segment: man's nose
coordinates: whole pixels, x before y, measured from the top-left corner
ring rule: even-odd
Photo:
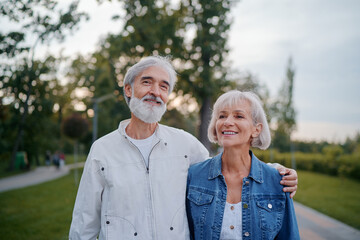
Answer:
[[[159,85],[158,87],[155,83],[154,85],[152,85],[150,92],[151,94],[157,97],[160,96],[160,90]]]

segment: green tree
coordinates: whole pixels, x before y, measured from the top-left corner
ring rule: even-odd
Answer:
[[[291,133],[295,130],[296,126],[296,112],[294,106],[293,93],[295,70],[292,64],[292,60],[293,59],[289,58],[286,73],[286,78],[284,82],[277,97],[277,100],[272,107],[272,114],[276,122],[276,130],[274,131],[273,142],[273,146],[283,152],[290,150],[291,142]]]
[[[0,55],[4,60],[0,70],[1,91],[4,98],[12,100],[16,109],[17,105],[21,116],[13,121],[17,133],[14,142],[9,169],[13,169],[16,153],[24,135],[27,116],[32,113],[35,106],[31,104],[36,102],[33,98],[37,98],[38,84],[46,74],[38,69],[38,63],[34,58],[35,53],[38,45],[48,43],[54,39],[63,40],[67,32],[75,27],[85,15],[77,12],[78,1],[72,2],[67,10],[57,9],[57,2],[49,0],[40,0],[36,1],[28,0],[11,0],[0,2],[0,9],[3,18],[5,18],[15,26],[14,29],[21,29],[16,31],[11,30],[7,32],[0,31]],[[16,86],[8,82],[15,79]]]
[[[211,115],[211,109],[214,101],[219,94],[223,92],[224,88],[230,84],[227,77],[227,73],[229,69],[225,60],[228,52],[227,40],[231,23],[230,10],[236,1],[211,1],[202,0],[194,1],[182,0],[180,9],[185,9],[183,31],[195,31],[195,37],[185,44],[186,53],[183,57],[184,64],[184,68],[180,70],[181,76],[179,83],[179,88],[186,93],[190,93],[196,100],[200,108],[199,140],[209,149],[212,149],[207,137],[207,131],[208,125]]]

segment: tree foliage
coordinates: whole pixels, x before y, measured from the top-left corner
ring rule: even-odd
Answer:
[[[35,151],[35,156],[37,160],[39,147],[32,145],[33,141],[26,138],[37,139],[41,142],[41,135],[42,131],[34,131],[36,127],[28,128],[28,125],[32,120],[49,120],[54,104],[53,100],[50,98],[52,89],[58,82],[54,78],[55,73],[51,75],[58,66],[53,58],[48,58],[41,62],[34,59],[35,54],[38,44],[48,43],[54,39],[62,41],[69,30],[73,30],[85,15],[85,14],[77,12],[78,1],[72,2],[66,10],[57,8],[57,1],[47,0],[39,0],[35,1],[29,0],[11,0],[0,2],[0,11],[2,14],[2,18],[10,23],[9,29],[4,28],[0,33],[0,56],[2,60],[0,71],[0,82],[2,101],[10,102],[9,106],[12,116],[1,123],[2,127],[9,123],[12,127],[12,131],[17,134],[12,139],[13,134],[10,136],[6,135],[7,142],[11,142],[13,147],[10,164],[10,169],[13,169],[16,153],[21,145],[25,146],[27,141],[31,145],[26,148],[27,152]],[[31,114],[31,119],[27,117]],[[33,135],[28,136],[29,132]],[[37,125],[41,122],[37,121]],[[31,154],[28,154],[31,159]]]
[[[87,132],[89,128],[89,126],[88,121],[79,114],[75,113],[65,119],[62,126],[62,130],[66,136],[70,137],[69,138],[77,140],[84,136]]]
[[[292,133],[296,127],[296,112],[294,106],[293,94],[294,82],[295,71],[292,64],[292,60],[293,59],[289,58],[288,64],[286,72],[286,79],[285,79],[277,97],[277,99],[271,108],[273,117],[276,121],[276,128],[274,132],[273,141],[273,146],[281,151],[290,151],[290,138]]]
[[[115,94],[122,94],[123,78],[128,68],[140,60],[142,56],[157,55],[171,55],[175,68],[179,74],[176,92],[178,96],[190,96],[195,99],[200,109],[199,139],[210,148],[207,138],[207,126],[213,101],[224,88],[230,84],[226,76],[228,70],[224,60],[228,51],[227,44],[228,31],[231,23],[230,10],[235,1],[215,1],[211,2],[202,0],[194,1],[182,0],[176,3],[165,0],[152,1],[148,0],[128,0],[120,1],[125,12],[112,17],[115,21],[120,19],[124,21],[123,28],[119,30],[119,34],[111,34],[103,40],[101,50],[92,55],[92,59],[101,59],[108,62],[109,77],[114,83]],[[95,96],[99,95],[100,88],[93,83]],[[106,82],[106,79],[96,81]]]

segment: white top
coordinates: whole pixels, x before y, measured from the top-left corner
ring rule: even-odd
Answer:
[[[226,202],[223,219],[221,232],[220,236],[220,240],[242,240],[242,202],[240,202],[236,204],[231,204],[227,202]]]
[[[147,169],[149,166],[149,157],[151,150],[153,147],[155,143],[154,139],[155,137],[155,132],[149,137],[145,139],[134,139],[128,136],[125,130],[125,133],[127,137],[140,151],[142,155],[145,162]]]

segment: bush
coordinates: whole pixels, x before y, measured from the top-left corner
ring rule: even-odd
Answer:
[[[358,155],[352,154],[343,154],[339,151],[333,152],[330,155],[328,150],[326,153],[309,153],[295,152],[296,165],[296,169],[309,171],[321,173],[334,176],[338,176],[351,178],[360,181],[360,159]],[[263,151],[254,148],[253,153],[261,160],[265,162],[276,162],[283,165],[287,167],[291,167],[291,153],[280,153],[277,151],[272,149]]]

